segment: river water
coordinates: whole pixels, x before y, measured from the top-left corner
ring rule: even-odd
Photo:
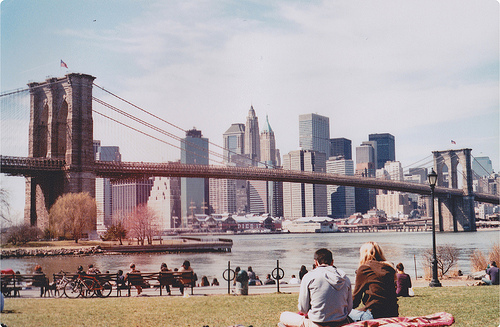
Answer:
[[[166,262],[169,268],[179,267],[184,260],[189,260],[198,277],[206,275],[210,280],[214,277],[222,281],[222,274],[230,262],[232,269],[238,266],[245,267],[252,266],[257,275],[262,279],[275,268],[278,260],[280,266],[285,272],[286,280],[293,274],[297,275],[301,265],[306,265],[309,271],[313,262],[313,255],[316,249],[327,248],[333,252],[335,265],[345,271],[353,281],[359,258],[359,248],[364,242],[371,241],[379,242],[388,260],[395,264],[402,262],[407,273],[413,277],[423,275],[422,252],[432,247],[432,232],[377,232],[371,233],[290,234],[228,235],[223,237],[233,239],[232,253],[190,253],[168,254],[163,253],[149,254],[102,254],[90,256],[30,257],[0,260],[1,269],[11,268],[22,273],[32,273],[36,264],[42,265],[44,272],[50,275],[61,270],[74,272],[80,264],[86,269],[91,262],[103,272],[115,273],[119,268],[126,272],[132,261],[141,272],[158,272],[162,262]],[[436,233],[437,245],[451,245],[459,249],[459,258],[457,268],[467,274],[471,272],[470,257],[475,249],[487,254],[494,243],[500,243],[500,231],[490,230],[471,233]]]

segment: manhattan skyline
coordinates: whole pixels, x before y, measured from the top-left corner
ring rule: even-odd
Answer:
[[[354,149],[374,133],[390,133],[396,137],[396,159],[406,166],[431,155],[431,151],[453,148],[471,148],[475,157],[490,156],[495,171],[499,172],[498,2],[422,1],[364,3],[355,1],[268,2],[147,2],[51,1],[39,2],[6,0],[1,3],[2,33],[1,92],[24,87],[31,81],[43,82],[47,76],[62,76],[70,71],[95,75],[96,83],[187,130],[195,126],[212,142],[222,146],[222,134],[235,122],[242,122],[251,105],[262,122],[268,116],[276,136],[276,146],[283,155],[298,148],[298,118],[299,114],[316,113],[330,118],[330,138],[350,138]],[[2,105],[2,155],[27,155],[29,110]],[[94,138],[106,146],[119,146],[125,161],[167,161],[179,156],[176,148],[162,153],[148,148],[139,153],[140,145],[125,143],[119,135],[108,135],[96,126]],[[9,189],[15,179],[11,199],[24,205],[24,179],[2,176],[2,184]],[[69,69],[59,66],[62,59]]]

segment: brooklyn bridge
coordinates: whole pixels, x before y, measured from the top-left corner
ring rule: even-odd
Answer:
[[[16,157],[1,155],[1,173],[15,176],[24,176],[26,180],[26,193],[25,220],[33,225],[43,225],[48,218],[48,211],[59,195],[69,192],[87,192],[95,194],[95,177],[109,178],[113,180],[142,178],[156,176],[278,181],[298,183],[338,185],[397,191],[418,194],[426,196],[431,194],[430,185],[362,177],[282,169],[248,168],[213,165],[194,165],[175,162],[162,163],[144,162],[108,162],[95,160],[93,148],[93,102],[101,104],[105,102],[92,96],[94,77],[86,74],[69,74],[61,78],[52,78],[40,83],[30,83],[28,89],[16,92],[30,91],[29,157]],[[499,204],[499,195],[473,193],[471,161],[471,149],[433,151],[433,166],[438,175],[438,182],[435,192],[439,221],[445,221],[440,230],[459,231],[476,231],[474,201],[495,204]],[[447,167],[451,187],[443,187],[444,183],[443,170]],[[462,188],[458,187],[458,174],[463,176]],[[459,164],[464,171],[456,171]]]

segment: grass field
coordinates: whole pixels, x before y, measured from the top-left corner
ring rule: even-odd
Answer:
[[[257,327],[276,326],[281,311],[296,311],[298,294],[267,294],[265,295],[239,296],[226,295],[179,297],[156,296],[148,297],[120,297],[81,299],[51,298],[47,299],[31,298],[7,298],[0,321],[9,327],[18,326],[194,326],[225,327],[238,324]],[[465,326],[497,327],[500,323],[500,287],[496,286],[472,287],[415,288],[416,297],[410,298],[399,298],[400,316],[419,316],[445,311],[454,315],[456,323],[452,326],[460,327]]]

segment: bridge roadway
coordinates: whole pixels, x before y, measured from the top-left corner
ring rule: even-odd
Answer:
[[[171,177],[211,178],[228,179],[261,180],[332,185],[338,185],[398,191],[426,195],[430,195],[430,187],[425,184],[420,184],[397,181],[323,173],[279,169],[249,168],[208,165],[197,165],[176,163],[114,162],[95,161],[93,167],[81,167],[67,168],[63,159],[56,159],[0,156],[0,169],[2,173],[11,175],[34,176],[51,172],[62,172],[76,169],[82,171],[93,171],[97,177],[108,178],[118,180],[156,176]],[[455,189],[440,187],[435,187],[435,193],[436,197],[447,197],[451,196],[460,197],[465,195],[462,189]],[[500,204],[499,196],[490,194],[474,193],[475,201],[494,204]]]

